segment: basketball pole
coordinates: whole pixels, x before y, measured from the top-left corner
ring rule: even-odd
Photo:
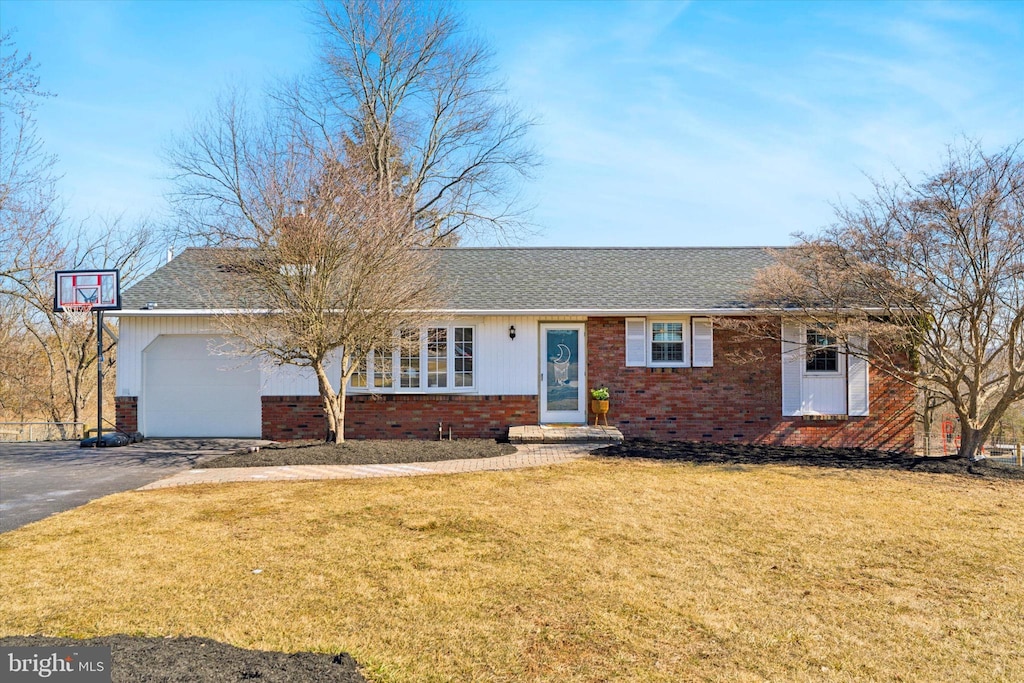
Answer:
[[[97,420],[96,445],[97,448],[103,447],[102,437],[103,433],[102,419],[103,399],[103,310],[97,308],[96,313],[97,339]]]

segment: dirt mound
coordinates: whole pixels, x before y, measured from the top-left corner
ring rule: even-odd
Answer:
[[[0,638],[0,647],[75,647],[110,646],[112,659],[111,683],[129,682],[134,683],[226,683],[258,681],[262,683],[284,683],[307,682],[368,683],[360,673],[354,660],[346,653],[334,655],[303,652],[293,653],[247,650],[204,638],[147,638],[116,635],[82,640],[36,636],[14,636]]]
[[[704,442],[658,442],[646,440],[628,440],[622,443],[596,450],[592,453],[599,456],[684,461],[700,464],[785,465],[823,467],[847,469],[882,469],[957,474],[980,477],[1024,480],[1024,468],[985,459],[975,462],[965,459],[946,457],[924,457],[861,449],[808,448],[737,444],[720,444]]]

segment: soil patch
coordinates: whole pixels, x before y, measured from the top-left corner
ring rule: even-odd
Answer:
[[[979,477],[1024,480],[1024,468],[1010,464],[986,459],[974,462],[964,459],[945,457],[926,457],[860,449],[809,448],[699,442],[658,442],[646,440],[628,440],[621,443],[595,450],[592,454],[597,456],[639,458],[681,461],[701,464],[760,465],[766,464],[823,467],[847,469],[883,469],[955,474]]]
[[[84,640],[38,636],[13,636],[0,638],[0,647],[79,647],[102,646],[111,648],[111,683],[183,683],[187,682],[226,683],[258,681],[262,683],[292,683],[300,681],[317,681],[347,683],[368,683],[358,670],[355,660],[345,652],[335,655],[305,652],[293,653],[247,650],[205,638],[149,638],[115,635]]]
[[[240,451],[198,464],[197,468],[254,467],[306,465],[347,465],[392,464],[496,457],[516,453],[516,448],[510,444],[483,439],[471,439],[448,441],[426,441],[409,439],[405,440],[354,440],[339,444],[326,444],[322,442],[295,442],[275,444],[263,447],[257,452]]]

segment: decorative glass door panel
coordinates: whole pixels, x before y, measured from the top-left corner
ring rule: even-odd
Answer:
[[[585,352],[584,323],[555,324],[541,324],[541,421],[545,423],[586,423],[585,379]]]

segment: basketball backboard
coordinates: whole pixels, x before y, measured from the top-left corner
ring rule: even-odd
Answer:
[[[75,307],[85,304],[91,305],[92,310],[116,310],[121,308],[121,300],[118,270],[82,270],[78,271],[57,271],[55,275],[55,288],[54,311],[64,313],[66,305]]]

